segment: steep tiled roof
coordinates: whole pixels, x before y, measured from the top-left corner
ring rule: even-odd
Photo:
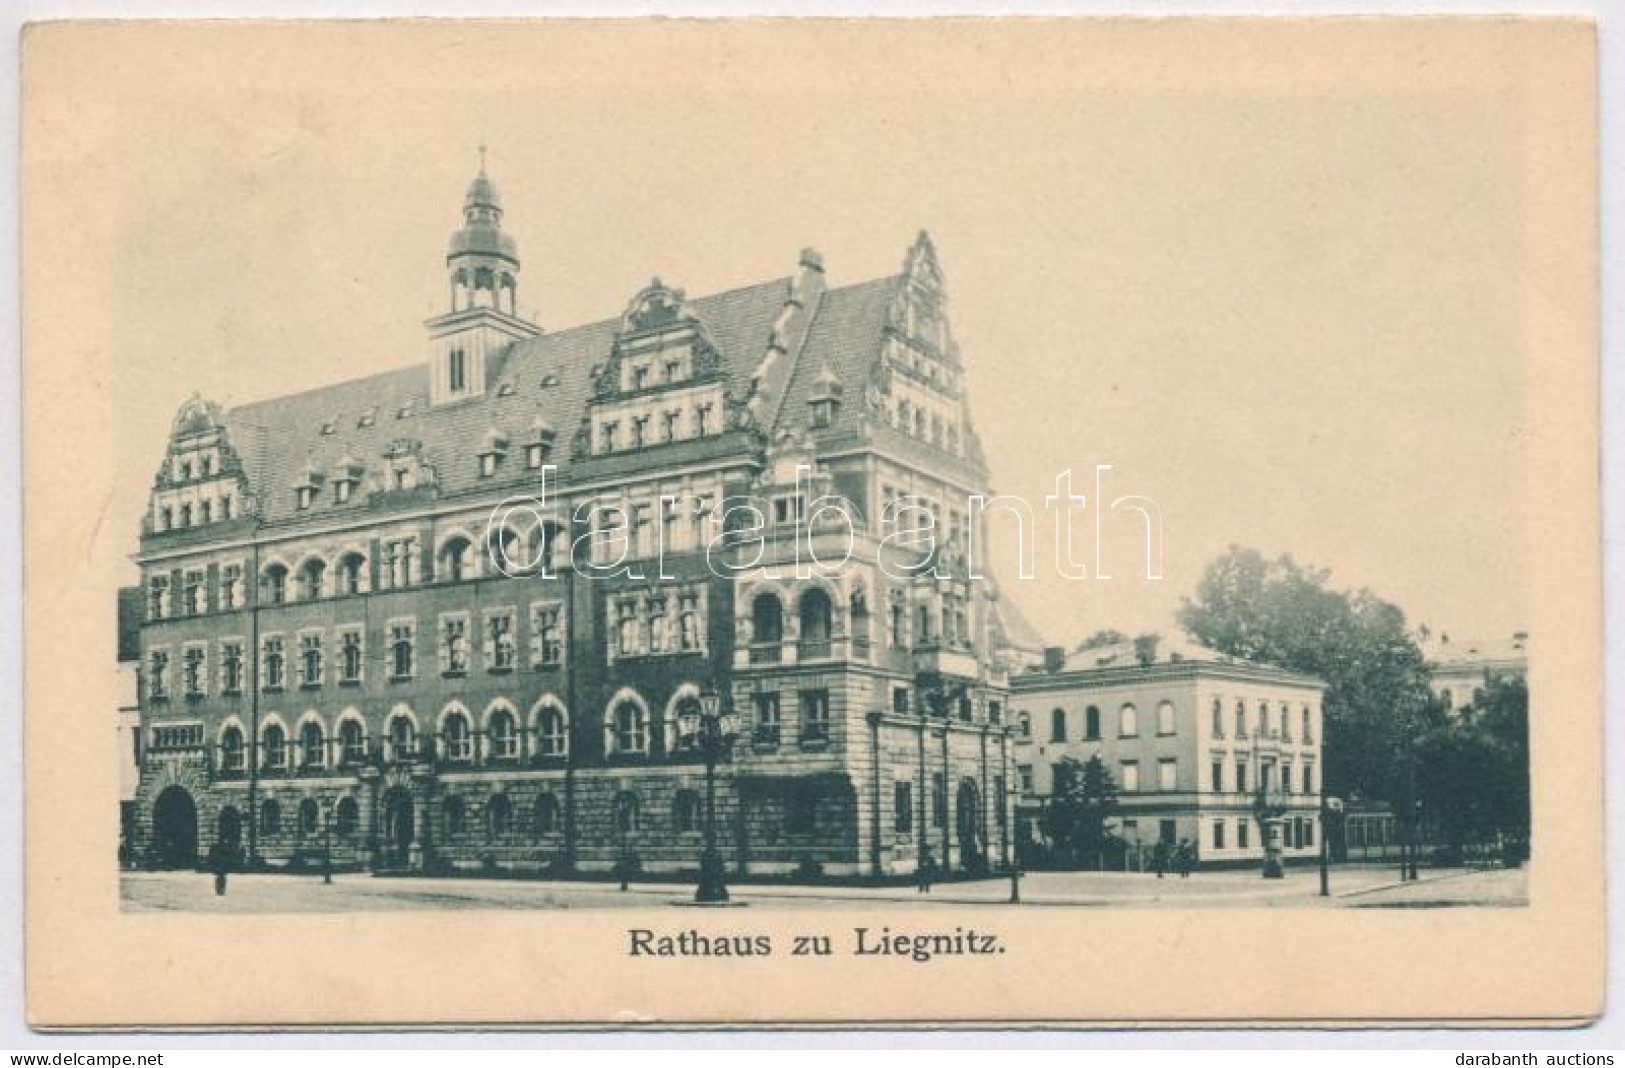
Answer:
[[[824,368],[829,367],[843,387],[842,402],[830,431],[836,433],[855,428],[860,416],[871,371],[879,356],[886,311],[896,291],[899,279],[892,276],[826,291],[816,311],[809,335],[779,410],[775,430],[804,430],[811,425],[812,414],[809,402]]]
[[[346,455],[372,468],[395,440],[408,439],[421,443],[423,461],[435,468],[442,497],[493,485],[479,478],[476,454],[487,430],[503,431],[514,448],[528,440],[538,417],[548,422],[558,434],[550,460],[567,478],[571,438],[581,421],[592,389],[592,371],[607,359],[620,321],[617,317],[515,343],[490,364],[483,396],[432,408],[428,405],[428,369],[422,362],[402,369],[235,408],[226,417],[233,442],[243,455],[266,522],[300,519],[294,489],[309,464],[330,474]],[[737,384],[746,380],[763,352],[773,324],[790,292],[790,279],[782,278],[690,301],[687,306],[704,322],[722,358],[723,371]],[[324,516],[365,507],[366,493],[357,493],[349,504],[334,505],[329,497],[316,512]],[[840,351],[862,347],[841,338],[827,342]],[[526,477],[521,464],[508,465],[516,482]],[[843,331],[854,325],[837,318],[835,326]],[[878,325],[870,345],[877,352]]]

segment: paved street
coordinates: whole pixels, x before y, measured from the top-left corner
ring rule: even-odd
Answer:
[[[637,883],[624,893],[611,883],[469,879],[377,878],[367,875],[339,875],[329,887],[318,876],[232,875],[227,896],[214,896],[211,875],[183,872],[125,873],[120,881],[123,908],[134,911],[176,910],[255,913],[467,908],[499,909],[672,907],[692,899],[692,883]],[[1067,872],[1030,873],[1020,881],[1023,906],[1166,908],[1254,907],[1397,907],[1514,906],[1526,903],[1525,871],[1425,870],[1419,883],[1399,884],[1393,866],[1335,868],[1330,899],[1318,897],[1318,874],[1312,869],[1295,869],[1282,881],[1265,881],[1254,871],[1197,873],[1186,879],[1138,874]],[[880,903],[932,906],[1007,904],[1009,880],[994,879],[941,885],[924,895],[909,887],[848,887],[739,885],[732,888],[735,901],[766,908],[868,907]]]

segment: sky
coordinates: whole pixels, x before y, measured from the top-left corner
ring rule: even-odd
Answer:
[[[438,32],[407,37],[382,62],[358,36],[220,35],[97,73],[97,138],[57,165],[106,168],[117,193],[84,224],[106,243],[116,302],[120,466],[97,551],[128,556],[173,413],[194,389],[229,406],[406,365],[427,357],[422,321],[445,308],[444,251],[483,140],[522,258],[520,309],[549,329],[615,316],[655,274],[695,296],[794,272],[800,247],[818,247],[833,286],[896,272],[916,231],[930,230],[941,258],[973,412],[997,491],[1024,496],[1040,514],[1062,471],[1093,501],[1095,466],[1109,464],[1107,499],[1131,493],[1154,499],[1164,520],[1161,577],[1146,579],[1138,520],[1120,511],[1104,521],[1107,579],[1063,580],[1042,548],[1034,579],[1019,579],[1007,531],[992,546],[1001,583],[1051,643],[1074,643],[1096,628],[1175,631],[1174,613],[1210,559],[1236,543],[1330,569],[1335,587],[1369,587],[1436,631],[1497,637],[1525,626],[1527,569],[1525,270],[1520,184],[1526,131],[1509,87],[1419,34],[1407,56],[1365,54],[1357,42],[1305,64],[1289,31],[1266,53],[1195,65],[1177,29],[1012,33],[993,41],[962,24],[926,43],[902,26],[864,34],[735,39],[673,24],[663,29]],[[1094,568],[1093,513],[1078,517],[1073,555]]]

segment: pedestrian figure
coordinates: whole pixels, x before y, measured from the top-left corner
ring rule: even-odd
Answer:
[[[217,896],[224,896],[227,888],[227,878],[229,867],[229,854],[223,843],[215,842],[211,847],[209,853],[209,865],[214,877],[214,890]]]
[[[1168,866],[1168,843],[1159,839],[1154,848],[1152,857],[1153,868],[1158,879],[1163,878]]]
[[[1182,839],[1177,848],[1175,856],[1175,864],[1181,878],[1188,878],[1194,866],[1194,851],[1188,839]]]
[[[931,851],[928,847],[923,849],[917,867],[917,893],[930,893],[934,870],[934,861]]]

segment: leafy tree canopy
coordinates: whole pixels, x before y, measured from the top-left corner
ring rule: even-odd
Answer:
[[[1366,589],[1339,591],[1329,587],[1329,571],[1298,564],[1289,554],[1270,560],[1256,550],[1234,546],[1207,566],[1192,597],[1185,598],[1177,619],[1194,640],[1227,654],[1319,677],[1329,686],[1323,700],[1325,757],[1324,788],[1334,795],[1391,798],[1396,792],[1397,753],[1438,722],[1441,714],[1430,695],[1424,655],[1409,633],[1402,610]]]

